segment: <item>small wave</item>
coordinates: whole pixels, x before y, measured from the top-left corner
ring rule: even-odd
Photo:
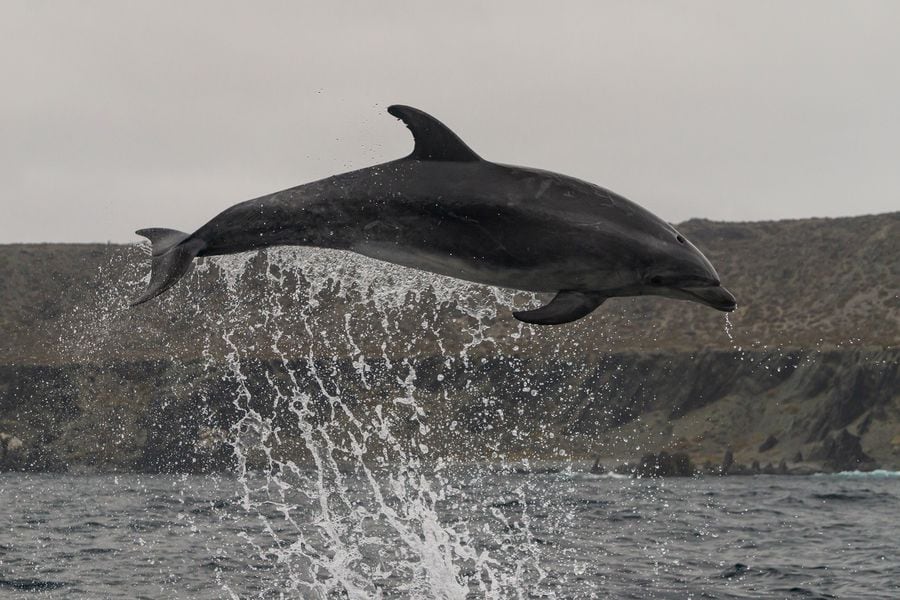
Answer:
[[[752,567],[746,564],[740,563],[736,563],[717,574],[719,578],[728,579],[741,579],[748,575],[757,578],[784,579],[788,578],[792,575],[784,570],[770,566]]]
[[[610,471],[605,473],[595,473],[589,474],[591,478],[608,479],[631,479],[631,476]]]
[[[856,470],[852,471],[845,471],[834,474],[834,476],[841,477],[877,478],[900,478],[900,471],[892,471],[880,469],[870,471],[860,471]]]
[[[727,569],[720,574],[720,577],[728,579],[739,577],[746,573],[750,568],[746,565],[741,563],[736,563],[731,567]]]
[[[811,496],[814,499],[826,501],[859,501],[868,499],[871,495],[865,494],[846,493],[836,492],[832,492],[830,493],[818,493]]]
[[[79,551],[83,554],[104,554],[117,553],[116,549],[112,548],[84,548]]]
[[[522,503],[517,499],[513,499],[506,501],[499,501],[488,504],[489,508],[518,508],[522,506]]]
[[[640,514],[635,512],[619,511],[608,516],[607,519],[610,522],[617,522],[635,520],[642,520],[643,516]]]
[[[0,589],[5,588],[9,588],[24,591],[40,591],[58,589],[67,585],[62,582],[38,580],[39,579],[0,579]]]
[[[795,586],[788,588],[777,588],[773,591],[779,592],[783,592],[793,597],[811,598],[815,600],[830,600],[836,598],[836,596],[830,594],[820,593],[804,587]]]

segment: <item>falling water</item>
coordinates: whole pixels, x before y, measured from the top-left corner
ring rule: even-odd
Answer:
[[[734,346],[733,325],[731,322],[729,313],[724,313],[724,321],[725,323],[724,328],[724,332],[730,341]]]
[[[891,580],[854,567],[872,558],[869,547],[845,554],[860,534],[887,548],[896,493],[885,487],[860,495],[858,486],[815,479],[754,480],[752,499],[738,478],[656,481],[592,475],[568,453],[593,448],[594,435],[630,415],[616,412],[618,394],[646,374],[631,362],[605,358],[615,332],[599,313],[589,335],[525,327],[509,317],[508,309],[535,303],[535,297],[476,286],[334,252],[292,249],[206,260],[168,294],[135,311],[126,304],[147,282],[146,264],[129,251],[111,257],[64,324],[59,343],[60,356],[82,360],[77,390],[92,422],[106,425],[109,444],[91,446],[110,461],[97,466],[138,470],[131,475],[6,476],[0,490],[7,493],[8,530],[0,589],[46,589],[48,598],[90,589],[105,597],[288,598],[425,598],[758,597],[762,589],[780,597],[789,589],[807,595],[886,589]],[[151,446],[126,436],[152,434],[142,421],[118,430],[110,412],[174,426],[154,433],[157,446],[188,444],[187,452],[141,462],[123,452]],[[823,485],[854,502],[822,512]],[[623,428],[619,438],[633,452],[641,451],[642,436]],[[795,556],[814,548],[823,553],[807,565],[796,565]],[[874,516],[863,533],[857,531],[859,509]],[[820,544],[823,525],[839,532],[828,544]],[[822,566],[828,565],[829,583],[819,582]],[[179,475],[141,474],[175,469]],[[730,319],[725,331],[735,343]]]
[[[492,598],[521,597],[538,592],[546,575],[541,565],[541,548],[532,535],[528,483],[521,484],[502,502],[486,502],[481,474],[496,468],[478,462],[483,456],[467,454],[457,421],[447,423],[435,398],[448,397],[442,382],[465,375],[496,348],[493,327],[496,305],[520,304],[530,298],[370,261],[344,253],[288,249],[260,254],[261,268],[249,268],[247,255],[215,259],[200,265],[188,286],[212,272],[226,283],[221,306],[207,307],[204,346],[208,372],[217,371],[217,348],[224,348],[234,420],[223,433],[233,448],[242,495],[239,510],[254,514],[260,531],[247,533],[246,540],[257,560],[270,572],[271,591],[292,591],[304,597],[372,598],[382,596],[464,598],[471,594]],[[490,408],[496,389],[468,391]],[[491,543],[476,542],[469,516],[479,514],[477,538]],[[509,334],[525,344],[523,327],[517,323]],[[237,597],[226,577],[222,588]],[[538,389],[525,378],[516,385]]]

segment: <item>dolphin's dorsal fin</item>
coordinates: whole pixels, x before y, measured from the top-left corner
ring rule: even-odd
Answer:
[[[527,323],[543,325],[554,325],[566,323],[582,318],[591,312],[607,299],[604,295],[594,292],[564,291],[559,292],[551,302],[542,307],[527,311],[513,312],[514,318]]]
[[[441,122],[424,112],[412,107],[401,105],[393,105],[388,108],[388,112],[392,115],[403,121],[412,133],[415,143],[414,151],[406,158],[421,160],[470,162],[482,160],[479,156],[466,145],[460,138]]]

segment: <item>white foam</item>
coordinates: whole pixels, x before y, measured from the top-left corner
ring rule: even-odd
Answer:
[[[833,474],[834,476],[841,477],[872,478],[900,478],[900,471],[892,471],[880,469],[869,471],[861,471],[857,470],[851,471],[844,471]]]
[[[221,337],[206,343],[225,344],[231,377],[238,385],[233,407],[242,416],[230,430],[243,491],[242,509],[256,515],[266,543],[249,531],[246,539],[258,556],[277,565],[290,588],[317,598],[345,593],[349,598],[381,597],[385,589],[413,597],[462,599],[473,593],[490,599],[525,594],[526,579],[538,583],[546,576],[540,565],[541,547],[532,541],[525,491],[519,490],[524,511],[514,523],[498,510],[496,540],[515,539],[518,548],[515,561],[500,561],[476,546],[465,522],[442,523],[436,506],[447,499],[442,471],[423,468],[422,459],[429,449],[422,439],[411,444],[395,432],[411,423],[422,435],[429,430],[428,407],[420,401],[415,364],[410,359],[418,339],[429,339],[442,349],[450,327],[468,337],[457,354],[448,356],[447,366],[455,360],[467,361],[470,349],[492,342],[486,324],[496,316],[497,305],[512,305],[515,294],[374,261],[346,253],[299,248],[266,252],[266,294],[251,307],[245,296],[250,276],[247,255],[215,259],[199,270],[220,269],[228,290],[226,314],[212,317],[208,329]],[[275,404],[292,412],[312,465],[312,470],[278,455],[278,424],[252,408],[255,399],[247,384],[254,355],[241,341],[252,331],[252,339],[267,337],[270,351],[282,364],[268,376]],[[333,306],[319,306],[325,296],[365,306],[365,310],[351,310],[335,321]],[[388,404],[350,398],[345,389],[378,390],[390,399]],[[434,305],[432,315],[411,314],[409,304],[426,294]],[[388,367],[392,381],[376,380],[369,367],[378,358]],[[265,460],[267,474],[264,480],[249,471],[253,456]],[[411,320],[420,323],[421,331],[412,337],[400,327]],[[353,373],[339,372],[338,358],[350,356]],[[297,355],[283,348],[305,347],[303,366],[296,366]],[[458,313],[465,320],[438,318],[439,311]],[[367,355],[363,348],[380,347],[380,356]],[[303,285],[284,287],[286,279],[300,280]],[[303,504],[316,507],[311,515],[300,510]],[[324,403],[330,416],[317,420]],[[306,391],[312,381],[315,393]]]

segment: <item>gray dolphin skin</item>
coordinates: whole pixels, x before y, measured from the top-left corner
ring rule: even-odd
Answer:
[[[556,292],[556,297],[542,308],[512,313],[518,320],[535,324],[562,324],[584,317],[610,297],[653,295],[693,301],[724,311],[735,310],[735,297],[721,286],[717,273],[705,256],[672,226],[636,204],[604,188],[557,173],[484,161],[447,127],[428,114],[409,106],[393,105],[387,111],[405,123],[414,136],[415,148],[406,158],[331,177],[246,201],[227,209],[192,234],[157,228],[137,231],[152,242],[151,277],[147,290],[133,304],[141,304],[165,292],[188,271],[194,258],[243,252],[269,246],[298,245],[347,250],[372,258],[482,284],[535,292]]]

